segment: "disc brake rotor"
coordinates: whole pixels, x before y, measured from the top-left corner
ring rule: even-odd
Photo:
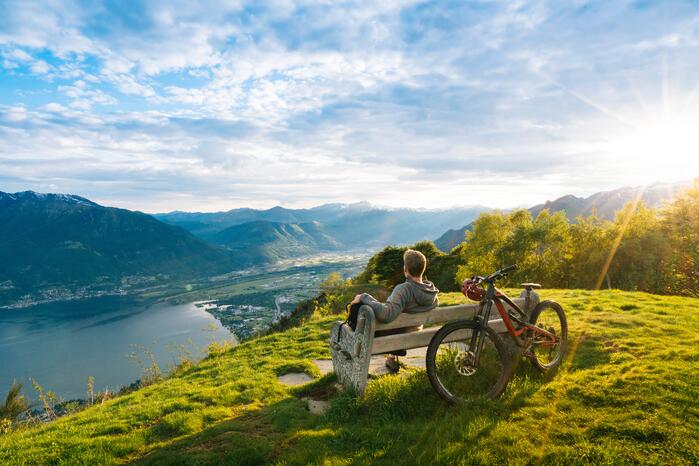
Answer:
[[[471,376],[476,372],[477,368],[473,366],[473,362],[474,356],[473,352],[469,351],[459,351],[455,357],[454,362],[456,369],[458,373],[464,376]]]

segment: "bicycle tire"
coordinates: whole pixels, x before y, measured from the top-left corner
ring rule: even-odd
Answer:
[[[440,397],[451,404],[456,404],[484,397],[494,399],[500,396],[508,384],[510,365],[507,351],[501,337],[492,329],[488,327],[481,329],[475,321],[454,321],[441,328],[431,339],[426,356],[426,367],[429,379],[431,384]],[[454,368],[448,368],[452,363],[452,355],[447,353],[446,358],[442,358],[444,369],[438,368],[438,352],[443,343],[450,345],[454,342],[446,341],[452,334],[460,330],[485,331],[486,338],[481,356],[481,364],[496,364],[495,369],[485,366],[487,371],[476,368],[476,372],[481,371],[481,378],[487,377],[493,381],[487,380],[484,387],[479,385],[472,375],[468,376],[459,373],[456,367],[458,355],[453,357]],[[457,394],[452,386],[452,381],[446,384],[447,375],[457,381],[462,386]],[[483,358],[486,350],[495,354],[488,354],[488,358]],[[460,339],[470,341],[470,337]],[[460,379],[454,372],[461,375]],[[493,376],[495,370],[499,373]],[[450,338],[457,338],[453,334]]]
[[[540,318],[543,312],[547,310],[553,310],[552,316],[547,313],[546,317],[548,320],[557,319],[558,322],[554,329],[557,336],[560,337],[560,344],[558,347],[556,356],[547,362],[544,362],[543,353],[531,350],[531,358],[532,364],[540,371],[544,373],[556,368],[561,364],[567,352],[567,319],[565,313],[560,305],[554,301],[543,301],[536,306],[531,315],[530,323],[534,325],[540,326],[537,322],[541,322]],[[544,322],[544,329],[549,330],[552,328],[545,328],[548,323]],[[554,325],[550,321],[548,325]]]

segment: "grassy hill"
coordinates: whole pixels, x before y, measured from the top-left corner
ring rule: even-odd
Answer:
[[[0,463],[17,465],[34,463],[73,464],[133,463],[138,464],[425,464],[620,463],[695,464],[699,462],[699,324],[699,300],[619,291],[542,290],[542,296],[560,301],[568,313],[573,354],[559,374],[547,379],[530,370],[528,362],[521,365],[502,399],[457,408],[449,407],[434,394],[423,371],[411,370],[371,381],[362,400],[345,393],[333,395],[331,407],[323,417],[310,414],[300,396],[309,391],[332,394],[332,378],[327,376],[301,389],[289,388],[277,382],[276,375],[301,370],[318,375],[310,360],[329,356],[327,345],[328,327],[334,317],[315,317],[303,326],[246,342],[229,351],[212,356],[162,382],[42,426],[0,436]],[[461,302],[464,298],[458,294],[443,294],[442,304]]]

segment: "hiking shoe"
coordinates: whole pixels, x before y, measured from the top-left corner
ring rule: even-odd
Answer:
[[[390,372],[396,374],[399,370],[399,364],[398,359],[396,356],[390,355],[386,357],[385,362],[385,366],[388,368]]]

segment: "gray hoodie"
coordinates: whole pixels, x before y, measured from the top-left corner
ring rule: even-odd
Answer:
[[[428,312],[438,306],[438,290],[431,281],[425,280],[418,282],[408,278],[405,282],[400,284],[395,287],[385,303],[380,302],[370,295],[366,293],[362,294],[360,298],[360,302],[370,306],[373,310],[378,321],[386,323],[395,320],[401,312],[414,313]]]

